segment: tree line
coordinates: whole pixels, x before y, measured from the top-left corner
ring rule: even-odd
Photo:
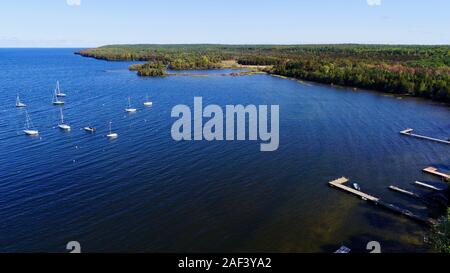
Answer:
[[[77,53],[84,56],[113,61],[123,60],[138,61],[144,61],[148,63],[129,67],[142,76],[162,76],[167,74],[166,70],[214,69],[223,67],[221,62],[227,60],[235,60],[242,65],[262,66],[260,69],[268,73],[323,83],[377,90],[385,92],[430,98],[437,101],[450,102],[450,46],[362,45],[345,44],[341,45],[200,45],[116,45],[84,50]]]

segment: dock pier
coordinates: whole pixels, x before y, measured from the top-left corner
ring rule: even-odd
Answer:
[[[422,198],[419,194],[406,190],[400,188],[396,186],[391,185],[389,188],[390,190],[398,192],[404,194],[413,198],[419,199],[423,199]]]
[[[428,167],[424,169],[423,168],[423,172],[431,174],[445,179],[450,180],[450,175],[439,171],[437,168],[433,167]]]
[[[375,202],[379,201],[379,198],[375,197],[365,193],[352,188],[344,185],[346,183],[350,180],[349,179],[345,177],[341,177],[341,178],[334,180],[328,183],[333,187],[335,187],[341,189],[345,191],[353,194],[361,198],[361,199],[370,201]]]
[[[388,187],[390,190],[403,194],[412,198],[413,198],[417,199],[423,203],[428,206],[435,206],[437,205],[431,202],[424,196],[422,196],[417,193],[400,188],[396,186],[392,186],[392,185]]]
[[[437,139],[437,138],[430,137],[416,134],[413,133],[413,129],[409,128],[400,132],[400,134],[417,138],[422,139],[424,139],[437,142],[444,144],[450,144],[450,140]]]
[[[408,210],[404,209],[392,204],[383,201],[379,198],[360,191],[354,189],[345,185],[343,185],[349,181],[349,179],[345,177],[342,177],[335,180],[329,182],[329,185],[347,192],[357,196],[364,200],[370,201],[376,205],[386,209],[402,215],[419,222],[424,223],[428,225],[433,225],[436,223],[433,219],[417,215]]]
[[[432,185],[428,184],[424,182],[418,181],[414,181],[413,184],[414,184],[427,189],[439,192],[439,191],[443,191],[444,189],[436,187]]]

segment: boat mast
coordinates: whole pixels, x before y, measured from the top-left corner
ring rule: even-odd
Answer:
[[[26,116],[26,128],[27,130],[30,129],[30,125],[28,112],[27,111],[25,112]]]
[[[57,81],[56,86],[56,93],[59,94],[60,94],[60,88],[59,81]]]
[[[26,129],[29,130],[34,128],[34,126],[29,115],[27,110],[25,110],[26,120]]]
[[[64,124],[64,118],[62,110],[62,108],[60,108],[60,112],[61,124]]]

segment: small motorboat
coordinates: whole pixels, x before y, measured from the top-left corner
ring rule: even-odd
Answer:
[[[351,250],[351,249],[345,246],[341,246],[339,249],[334,252],[334,253],[345,254],[350,252]]]
[[[358,191],[361,191],[361,186],[360,188],[359,184],[355,183],[353,183],[353,188]]]
[[[93,133],[96,131],[96,128],[91,126],[86,126],[88,127],[84,127],[83,129],[88,132]]]

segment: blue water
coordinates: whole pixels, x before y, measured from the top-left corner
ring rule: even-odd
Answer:
[[[263,75],[236,77],[187,77],[141,78],[127,70],[128,62],[106,62],[73,55],[74,49],[0,49],[0,200],[0,252],[65,252],[66,243],[73,240],[79,241],[86,252],[197,252],[216,251],[324,252],[333,251],[343,244],[355,250],[364,251],[367,241],[378,240],[384,252],[429,251],[429,247],[422,241],[427,229],[421,225],[329,187],[326,182],[341,176],[346,176],[359,183],[363,190],[410,209],[419,214],[436,217],[437,213],[418,202],[389,191],[387,187],[392,184],[421,192],[409,183],[417,179],[434,180],[419,170],[431,165],[450,171],[450,147],[446,145],[400,136],[399,131],[411,127],[426,135],[445,138],[450,136],[450,111],[448,107],[429,101],[407,98],[401,99],[376,93],[304,83]],[[171,139],[170,129],[174,119],[170,117],[172,107],[179,104],[193,105],[193,96],[203,96],[203,104],[280,104],[280,146],[277,152],[261,153],[257,142],[176,142]],[[68,94],[64,111],[66,122],[72,126],[72,132],[65,133],[57,129],[59,109],[51,104],[52,94],[56,80],[60,81],[63,92]],[[28,106],[27,110],[41,135],[33,139],[22,134],[26,112],[14,107],[17,92]],[[120,137],[112,142],[106,138],[109,120]],[[124,111],[129,96],[138,112],[129,116]],[[96,134],[88,134],[80,129],[90,123],[98,128]],[[150,97],[154,107],[144,108],[142,103],[147,93]]]

